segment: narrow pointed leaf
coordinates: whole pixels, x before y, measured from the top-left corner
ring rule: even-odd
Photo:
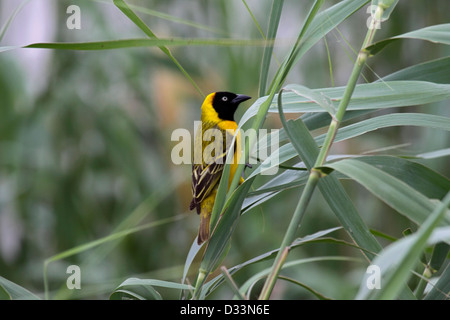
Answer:
[[[437,102],[446,100],[450,98],[450,84],[444,84],[421,81],[387,81],[385,82],[377,82],[366,84],[360,84],[356,86],[347,110],[350,112],[364,110],[377,110],[396,107],[403,107]],[[286,113],[312,113],[323,112],[323,108],[319,107],[314,101],[297,95],[291,92],[287,92],[283,94],[283,111]],[[336,88],[330,88],[312,89],[312,91],[322,94],[330,98],[335,105],[342,99],[345,87],[338,87]],[[240,125],[242,125],[254,116],[266,97],[262,97],[255,102],[245,113],[241,118]],[[272,113],[278,113],[277,102],[277,94],[268,110]],[[295,89],[295,85],[289,85],[289,88]]]
[[[366,48],[366,49],[370,54],[375,55],[389,44],[393,42],[397,41],[401,39],[413,39],[429,41],[435,43],[441,44],[450,45],[450,24],[443,24],[435,25],[423,28],[403,34],[380,41]]]
[[[409,80],[426,81],[435,83],[439,83],[450,84],[450,56],[446,57],[437,59],[425,62],[411,66],[395,72],[384,77],[379,81],[388,81]]]
[[[282,10],[284,2],[284,0],[274,0],[272,3],[271,11],[269,19],[269,23],[268,30],[266,36],[267,39],[275,39],[276,37]],[[270,64],[273,51],[273,46],[274,45],[270,44],[265,47],[261,64],[260,80],[259,87],[259,94],[262,95],[266,94],[266,88],[269,71]]]
[[[423,223],[431,212],[435,209],[436,203],[432,201],[424,195],[414,189],[407,184],[382,170],[356,159],[346,159],[337,162],[325,165],[328,167],[337,170],[353,179],[361,184],[377,197],[397,211],[419,225]],[[443,219],[446,223],[450,223],[450,214],[447,213]]]
[[[439,205],[437,205],[420,227],[417,232],[398,241],[384,249],[376,259],[372,263],[380,268],[382,277],[381,280],[382,284],[379,290],[369,290],[366,285],[367,279],[363,279],[357,298],[362,299],[372,298],[379,299],[395,299],[400,291],[405,287],[406,281],[411,274],[411,271],[419,259],[427,245],[432,245],[444,241],[450,243],[450,226],[435,229],[445,217],[448,211],[448,207],[450,204],[450,191]]]
[[[205,270],[208,275],[218,264],[223,257],[222,253],[226,250],[227,245],[236,226],[240,215],[242,204],[251,186],[252,179],[247,179],[242,186],[236,189],[229,201],[225,204],[223,213],[220,217],[218,222],[213,230],[209,241],[201,264],[200,269]]]
[[[425,296],[425,300],[448,300],[449,296],[448,294],[450,291],[450,265],[447,265],[446,269],[444,271],[441,275],[438,280],[432,287],[432,288],[429,293]]]
[[[2,291],[2,293],[0,293],[0,297],[3,296],[3,298],[13,300],[39,300],[40,298],[21,286],[16,284],[13,282],[0,276],[0,291]]]

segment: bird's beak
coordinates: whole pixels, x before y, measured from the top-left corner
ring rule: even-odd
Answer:
[[[249,96],[239,94],[231,101],[232,103],[237,105],[244,101],[251,99],[251,97]]]

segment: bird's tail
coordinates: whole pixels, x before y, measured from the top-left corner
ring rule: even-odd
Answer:
[[[208,240],[210,236],[210,224],[211,216],[214,205],[217,190],[214,188],[210,195],[203,200],[200,205],[200,223],[197,241],[199,245]]]
[[[208,240],[210,231],[210,225],[211,213],[207,213],[203,212],[200,215],[200,223],[198,235],[197,240],[198,245],[202,244],[204,241]]]

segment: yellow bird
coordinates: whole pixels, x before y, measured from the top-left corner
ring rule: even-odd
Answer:
[[[234,114],[240,103],[251,98],[249,96],[227,92],[216,92],[208,95],[203,102],[201,109],[201,123],[197,129],[197,132],[194,145],[194,153],[192,169],[192,190],[193,198],[190,204],[190,211],[195,208],[200,217],[200,223],[197,241],[200,244],[209,239],[210,231],[210,223],[211,213],[213,209],[218,186],[233,137],[237,128],[237,124],[234,120]],[[230,165],[229,187],[236,171],[240,155],[240,149],[235,147],[240,145],[240,136],[238,132],[235,143],[233,160]],[[242,176],[239,183],[243,182]]]

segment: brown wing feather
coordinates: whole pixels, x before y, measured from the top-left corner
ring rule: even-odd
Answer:
[[[202,164],[193,164],[192,169],[192,190],[193,198],[190,204],[190,210],[196,208],[198,214],[200,211],[200,203],[209,195],[220,179],[223,170],[226,157],[226,152],[223,153],[217,154],[212,158],[204,159]],[[214,142],[208,141],[202,141],[202,152],[206,146]],[[226,137],[227,132],[222,132],[223,138],[221,143],[225,144],[227,140]],[[214,126],[213,129],[219,130],[218,126]],[[223,147],[226,151],[226,146]]]
[[[196,208],[198,213],[200,213],[200,203],[208,196],[219,180],[221,176],[223,169],[224,164],[217,163],[213,163],[205,166],[201,165],[193,165],[192,176],[192,189],[193,197],[192,201],[190,205],[190,209]]]

